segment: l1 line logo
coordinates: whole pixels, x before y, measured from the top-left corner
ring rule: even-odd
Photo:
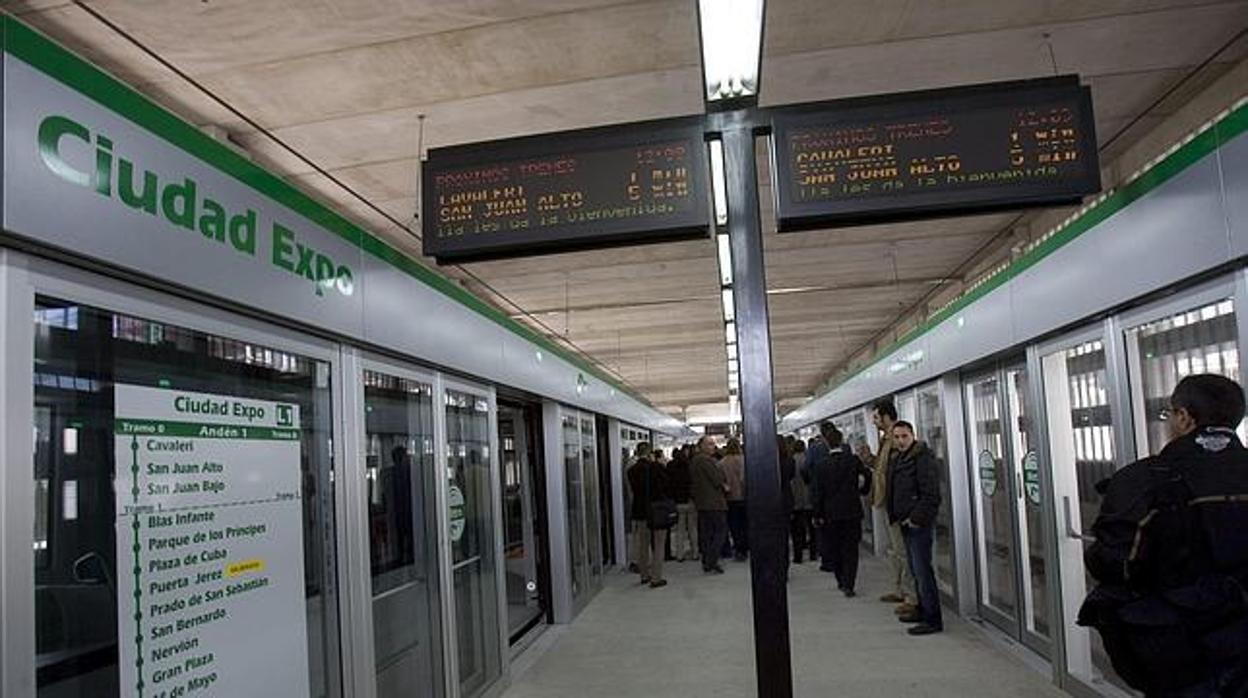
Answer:
[[[259,234],[261,227],[255,209],[232,210],[208,192],[201,191],[199,183],[190,177],[163,179],[156,171],[139,167],[123,155],[111,137],[101,133],[93,133],[89,128],[66,116],[50,115],[41,119],[38,129],[38,151],[43,164],[59,178],[73,185],[89,189],[134,211],[161,218],[172,227],[199,233],[203,240],[228,247],[243,256],[267,259],[274,267],[312,282],[315,295],[322,296],[331,291],[348,297],[354,293],[355,276],[351,268],[301,240],[295,230],[274,220],[269,228],[268,245],[262,245]]]

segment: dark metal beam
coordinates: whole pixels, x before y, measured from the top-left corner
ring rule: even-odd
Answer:
[[[722,136],[729,216],[728,229],[731,244],[735,314],[739,349],[740,389],[745,442],[746,481],[758,698],[793,698],[787,589],[788,555],[788,522],[784,513],[777,450],[766,285],[755,151],[756,127],[752,110],[709,115],[712,128]]]

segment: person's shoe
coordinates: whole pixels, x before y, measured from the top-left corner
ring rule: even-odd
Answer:
[[[856,592],[852,589],[843,589],[842,592],[846,598],[852,598],[856,597]]]
[[[903,623],[912,624],[923,623],[922,617],[917,613],[909,614],[899,616],[898,621]]]
[[[639,573],[639,568],[635,562],[631,562],[628,566],[628,571],[632,573]]]
[[[836,572],[834,568],[821,565],[819,569],[822,572],[828,573],[832,573]]]
[[[880,596],[879,601],[887,603],[902,603],[906,600],[901,595],[891,592]]]
[[[711,569],[711,572],[715,574],[725,574],[725,570],[720,566],[717,565]]]
[[[915,614],[919,612],[918,605],[904,602],[895,606],[894,613],[899,616]]]
[[[748,556],[744,554],[738,553],[733,556],[734,561],[739,562],[743,562],[748,560]]]
[[[934,634],[942,632],[943,628],[938,626],[934,626],[924,622],[920,622],[920,623],[908,629],[907,633],[912,636],[920,636]]]
[[[666,586],[669,583],[664,579],[658,579],[660,580],[653,581],[649,583],[650,588],[658,588]]]
[[[643,585],[649,584],[651,581],[651,579],[647,577],[642,577],[640,580],[640,584]]]

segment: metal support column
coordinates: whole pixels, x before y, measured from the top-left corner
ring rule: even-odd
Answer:
[[[788,523],[784,514],[777,449],[769,328],[755,152],[756,129],[747,111],[713,115],[721,120],[726,179],[737,335],[739,348],[741,401],[744,429],[750,553],[757,679],[759,698],[792,698],[792,681],[787,601]]]

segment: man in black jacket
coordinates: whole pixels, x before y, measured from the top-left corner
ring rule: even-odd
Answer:
[[[821,529],[820,546],[823,559],[836,575],[839,589],[849,598],[854,597],[864,513],[862,497],[870,491],[873,473],[844,445],[842,433],[829,421],[820,425],[822,438],[810,450],[811,497],[815,524]]]
[[[663,575],[667,530],[652,528],[651,505],[657,501],[669,498],[667,477],[663,466],[653,460],[649,443],[640,443],[636,448],[637,461],[626,473],[633,496],[631,517],[633,528],[635,554],[642,584],[648,584],[652,589],[668,585]]]
[[[899,421],[893,427],[894,442],[898,450],[890,463],[887,506],[890,522],[900,525],[904,536],[910,569],[914,578],[919,604],[918,613],[901,616],[900,621],[916,624],[907,631],[912,635],[926,635],[941,632],[943,628],[940,599],[932,562],[933,548],[933,527],[940,504],[938,462],[926,445],[916,440],[913,427],[909,422]]]
[[[1096,541],[1084,554],[1088,571],[1099,583],[1080,612],[1079,624],[1097,626],[1120,676],[1150,696],[1217,696],[1225,698],[1248,696],[1248,565],[1248,454],[1234,430],[1246,413],[1242,388],[1232,380],[1209,373],[1185,377],[1172,393],[1166,419],[1172,440],[1156,455],[1125,467],[1096,487],[1103,495],[1101,510],[1092,530]]]

